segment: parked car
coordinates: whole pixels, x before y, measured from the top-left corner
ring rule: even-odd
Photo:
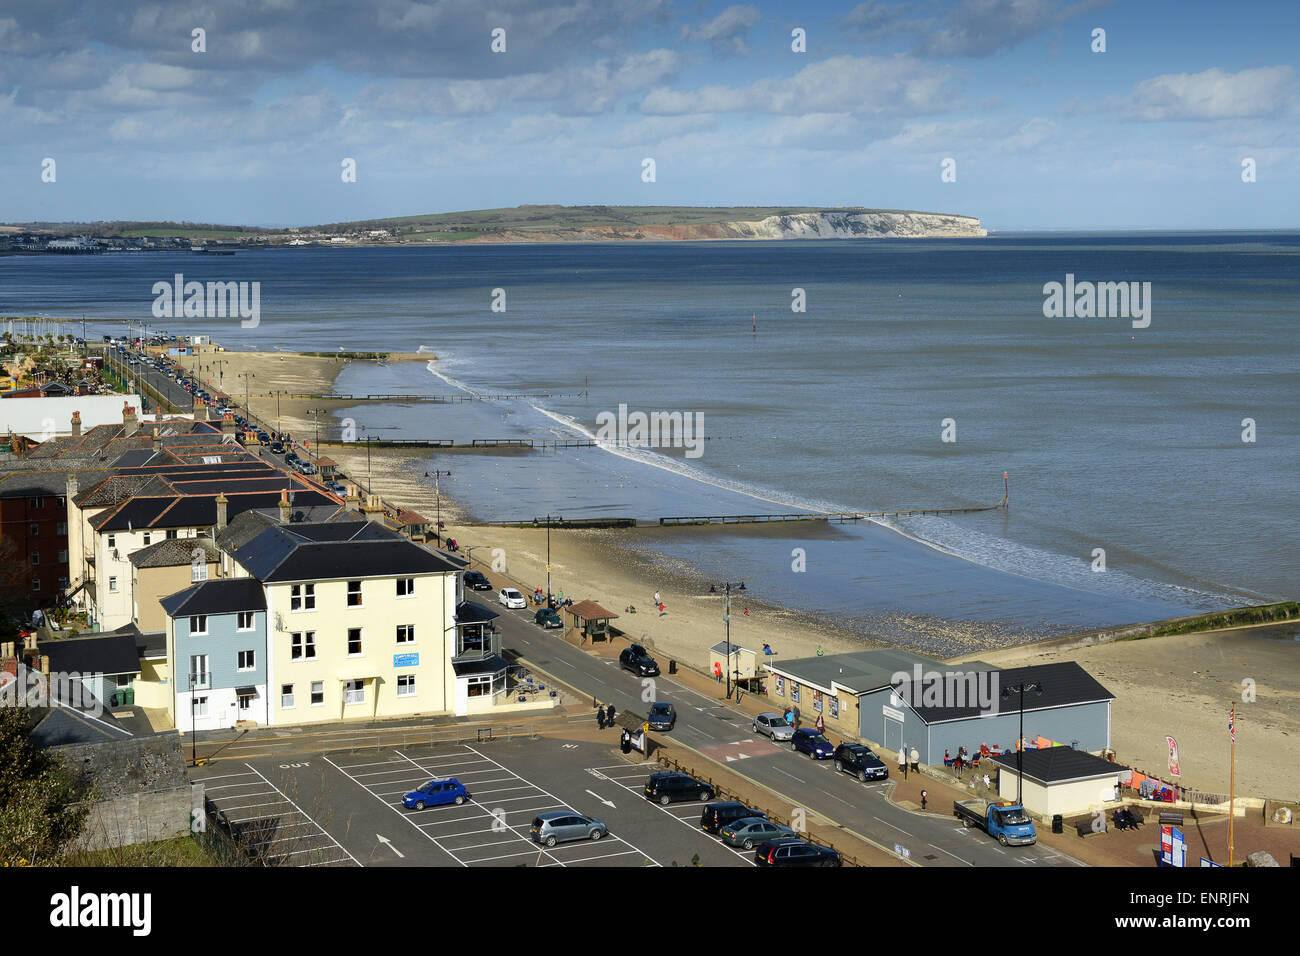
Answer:
[[[751,818],[758,818],[765,819],[765,814],[759,811],[754,810],[742,803],[734,801],[709,802],[702,810],[700,825],[705,832],[717,833],[726,825],[736,821]]]
[[[794,830],[759,817],[746,817],[729,822],[717,833],[723,842],[730,846],[748,851],[753,849],[758,844],[779,839],[797,837]]]
[[[407,809],[422,810],[429,806],[450,805],[462,805],[469,797],[468,791],[456,778],[432,779],[415,790],[404,795],[401,802]]]
[[[535,614],[535,623],[544,628],[561,628],[563,623],[558,613],[552,608],[539,608]]]
[[[755,853],[755,863],[760,866],[786,867],[841,866],[840,855],[834,850],[808,843],[795,837],[777,840],[767,841],[757,846]]]
[[[276,455],[284,453],[284,447],[282,442],[278,441],[273,441],[270,446],[271,452]]]
[[[806,753],[814,759],[827,759],[833,756],[835,747],[827,738],[814,729],[806,728],[801,728],[793,732],[791,739],[791,746],[794,751]]]
[[[498,597],[500,603],[508,608],[517,609],[522,609],[526,607],[526,602],[524,596],[517,590],[513,588],[504,588],[499,591]]]
[[[474,590],[492,590],[492,585],[482,572],[470,570],[465,572],[464,577],[464,585]]]
[[[553,811],[539,814],[533,821],[529,832],[533,841],[551,848],[558,843],[584,839],[599,840],[608,834],[608,827],[597,818],[584,816],[568,811]]]
[[[343,495],[346,493],[346,489],[342,482],[335,481],[329,483],[327,487],[332,492],[337,495]]]
[[[795,730],[782,715],[775,713],[761,713],[753,719],[753,732],[766,735],[775,741],[789,741]]]
[[[619,658],[620,664],[623,668],[631,671],[641,676],[656,676],[660,674],[660,670],[658,664],[640,644],[632,644],[622,652]]]
[[[675,727],[676,714],[675,709],[670,702],[654,702],[650,708],[647,720],[650,729],[660,731],[670,731]]]
[[[838,772],[844,772],[855,776],[864,783],[870,780],[883,780],[888,778],[888,767],[867,747],[860,744],[842,743],[834,751],[834,769]]]
[[[644,789],[646,798],[664,805],[679,801],[698,801],[706,802],[712,799],[714,792],[711,786],[705,783],[680,772],[667,771],[653,774],[647,779]]]

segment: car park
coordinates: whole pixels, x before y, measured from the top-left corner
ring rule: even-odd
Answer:
[[[657,701],[652,704],[647,719],[649,729],[659,731],[670,731],[674,728],[677,715],[675,709],[671,703]]]
[[[753,719],[753,732],[768,736],[775,741],[788,741],[792,737],[794,730],[790,724],[782,715],[775,713],[761,713]]]
[[[482,572],[470,570],[465,572],[464,577],[464,585],[474,590],[491,590],[492,586],[486,577]]]
[[[527,606],[523,595],[517,590],[513,588],[504,588],[499,591],[498,596],[499,603],[511,609],[523,609]]]
[[[720,801],[707,804],[703,809],[701,815],[700,826],[705,832],[716,833],[729,823],[750,818],[766,819],[764,812],[754,810],[746,805],[736,801]]]
[[[557,843],[578,840],[599,840],[608,834],[608,827],[599,819],[576,814],[571,811],[554,811],[540,814],[534,818],[529,832],[533,841],[548,847],[555,847]]]
[[[643,787],[646,798],[664,805],[681,801],[709,801],[714,795],[713,788],[708,784],[680,772],[669,771],[651,774]]]
[[[732,821],[723,826],[717,835],[729,846],[747,851],[764,842],[797,836],[792,829],[759,817],[748,817]]]
[[[806,753],[814,759],[827,759],[833,756],[835,748],[827,738],[814,729],[806,728],[795,730],[791,740],[791,748],[796,751]]]
[[[658,664],[649,654],[644,647],[638,644],[632,644],[622,651],[619,658],[620,666],[641,676],[656,676],[661,673]]]
[[[539,626],[549,629],[560,628],[564,625],[558,613],[554,609],[544,607],[538,609],[534,617],[535,623]]]
[[[871,749],[861,744],[843,743],[836,748],[833,757],[836,772],[844,772],[855,776],[864,783],[870,780],[883,780],[888,778],[888,768]]]
[[[808,843],[795,837],[786,839],[767,841],[757,846],[755,853],[755,863],[760,866],[784,867],[841,866],[840,855],[834,850]]]
[[[403,795],[402,802],[407,809],[422,810],[427,807],[445,805],[461,805],[469,798],[468,790],[455,778],[431,779],[415,790]]]

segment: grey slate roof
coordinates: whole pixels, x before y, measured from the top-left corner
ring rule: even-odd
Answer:
[[[140,673],[138,653],[135,640],[130,635],[110,633],[79,637],[39,641],[38,648],[40,653],[49,657],[51,672],[90,674],[101,673],[107,675]]]
[[[1064,746],[1032,750],[1027,748],[1022,755],[1024,778],[1044,784],[1057,784],[1114,775],[1130,769],[1123,765],[1109,761],[1084,751]],[[1014,772],[1017,765],[1017,753],[1009,753],[990,758]]]
[[[871,650],[779,661],[767,658],[764,663],[774,671],[794,678],[802,682],[829,689],[833,680],[859,694],[889,686],[893,674],[900,671],[911,673],[917,663],[925,670],[942,669],[943,665],[936,661],[898,648],[882,648]],[[988,665],[981,665],[977,663],[960,665],[966,669],[988,669]]]
[[[249,578],[225,578],[199,583],[162,599],[160,603],[166,613],[173,618],[193,615],[234,613],[238,611],[266,610],[265,594],[259,581]]]
[[[220,553],[213,541],[205,536],[201,537],[165,539],[131,553],[127,559],[137,568],[169,567],[189,565],[193,563],[193,553],[195,549],[203,550],[206,563],[220,561]]]
[[[498,612],[486,606],[473,601],[466,600],[457,605],[455,613],[455,622],[457,626],[484,623],[495,619],[500,616]]]
[[[998,693],[993,696],[990,710],[975,706],[913,706],[913,710],[927,723],[933,723],[996,714],[1019,713],[1020,695],[1002,696],[1001,691],[1028,682],[1040,683],[1042,692],[1025,692],[1024,701],[1025,713],[1059,707],[1115,700],[1114,696],[1076,662],[1067,661],[1047,664],[996,670]],[[946,669],[967,671],[986,668],[976,668],[976,662],[957,665],[945,665]]]

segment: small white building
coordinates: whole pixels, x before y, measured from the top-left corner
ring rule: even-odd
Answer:
[[[136,421],[140,419],[141,399],[139,395],[108,394],[104,395],[25,397],[0,399],[0,434],[14,433],[40,441],[72,434],[72,420],[74,412],[79,412],[81,429],[85,431],[100,425],[122,425],[124,420],[124,405],[133,409]]]
[[[1129,768],[1084,751],[1065,746],[1025,750],[1023,754],[1010,753],[991,758],[998,766],[998,794],[1002,800],[1016,800],[1018,787],[1017,760],[1022,757],[1023,784],[1021,798],[1027,811],[1045,818],[1060,814],[1065,817],[1086,813],[1095,808],[1117,804],[1119,779]]]

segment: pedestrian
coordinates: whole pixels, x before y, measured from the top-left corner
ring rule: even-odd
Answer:
[[[798,729],[801,715],[798,705],[794,704],[792,708],[793,719],[795,728]]]
[[[986,790],[991,789],[991,782],[989,774],[985,773],[983,776],[983,784]]]
[[[819,713],[815,724],[817,732],[820,734],[824,733],[824,724],[823,715]]]
[[[788,725],[793,726],[793,715],[791,710],[787,706],[787,708],[784,712],[783,716],[785,720]]]
[[[657,604],[659,616],[664,616],[665,610],[665,605],[661,602]]]
[[[606,727],[605,718],[605,711],[598,706],[596,710],[596,718],[598,722],[598,729],[602,730]]]
[[[717,682],[721,682],[723,675],[721,663],[714,661],[714,675]]]
[[[907,764],[906,745],[900,745],[900,748],[898,754],[898,770],[905,773]]]
[[[561,589],[557,593],[557,600],[558,604],[563,605],[565,601],[564,593]]]
[[[921,805],[921,809],[925,811],[927,804],[927,800],[928,794],[926,790],[922,789],[920,795]]]
[[[911,770],[914,772],[919,772],[919,751],[913,746],[910,750],[909,755],[911,766]]]
[[[661,603],[661,597],[660,592],[656,591],[653,598],[653,602],[655,606],[659,606]]]
[[[606,722],[611,729],[615,724],[615,718],[616,712],[614,706],[611,701],[608,705],[606,713]]]
[[[774,654],[774,653],[769,644],[765,642],[762,646],[762,648],[764,655],[770,656]]]

